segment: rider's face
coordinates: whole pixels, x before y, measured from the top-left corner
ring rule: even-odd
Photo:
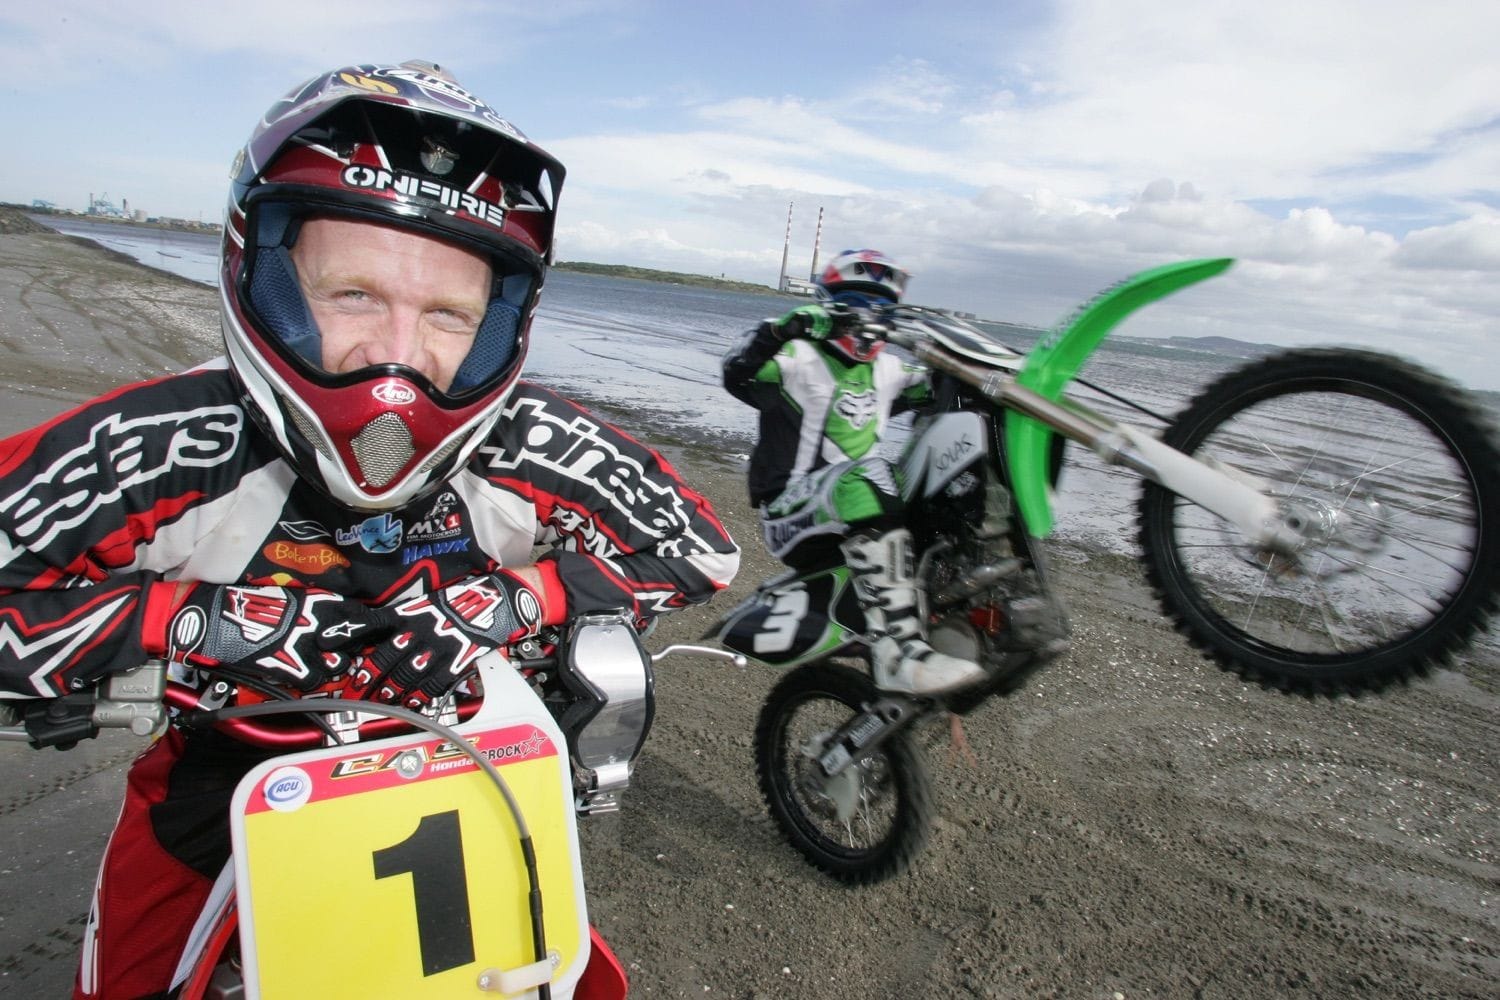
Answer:
[[[305,221],[291,254],[302,290],[321,335],[323,368],[338,374],[384,363],[405,364],[426,376],[440,390],[447,390],[473,342],[489,301],[491,270],[484,257],[433,238],[364,221],[323,218]]]

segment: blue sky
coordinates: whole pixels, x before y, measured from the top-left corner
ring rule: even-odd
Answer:
[[[1439,0],[1416,7],[1408,2],[1165,0],[881,4],[820,1],[737,4],[557,0],[547,3],[267,0],[251,5],[63,0],[1,9],[0,199],[83,208],[91,192],[157,214],[218,220],[230,159],[271,99],[318,71],[358,61],[436,60],[568,165],[559,230],[560,257],[717,274],[771,284],[779,271],[788,202],[795,202],[790,271],[807,272],[818,208],[824,209],[823,251],[876,245],[912,268],[912,300],[1049,326],[1089,294],[1136,270],[1181,258],[1224,255],[1241,259],[1230,273],[1138,314],[1121,331],[1133,335],[1222,335],[1276,343],[1359,343],[1414,356],[1476,387],[1500,389],[1500,65],[1500,6]]]

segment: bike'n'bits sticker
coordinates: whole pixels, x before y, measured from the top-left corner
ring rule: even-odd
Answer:
[[[262,791],[266,802],[272,809],[283,812],[291,812],[299,809],[308,802],[312,791],[312,781],[306,772],[296,766],[287,766],[274,770],[263,782]]]

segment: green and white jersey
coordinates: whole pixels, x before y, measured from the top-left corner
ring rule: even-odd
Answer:
[[[927,370],[883,351],[870,362],[855,362],[815,341],[798,339],[781,343],[769,321],[745,338],[724,360],[724,383],[729,392],[759,409],[759,437],[750,457],[749,484],[751,502],[758,505],[775,498],[792,481],[828,465],[862,457],[872,451],[883,437],[892,415],[930,398]]]

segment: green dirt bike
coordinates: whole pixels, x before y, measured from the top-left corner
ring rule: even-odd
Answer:
[[[901,873],[926,842],[931,806],[929,779],[910,729],[917,720],[943,712],[966,713],[992,696],[1009,694],[1067,646],[1068,623],[1052,594],[1042,541],[1053,529],[1052,494],[1069,440],[1146,479],[1138,509],[1139,541],[1149,582],[1167,616],[1197,647],[1244,679],[1287,692],[1329,694],[1374,691],[1428,670],[1468,643],[1500,603],[1500,454],[1481,411],[1460,388],[1410,363],[1372,352],[1343,349],[1291,349],[1230,371],[1201,391],[1159,435],[1101,416],[1063,395],[1093,350],[1122,318],[1141,306],[1227,269],[1230,259],[1183,262],[1143,272],[1101,294],[1025,356],[950,314],[902,304],[860,313],[859,321],[933,370],[936,404],[915,423],[901,463],[930,641],[939,650],[978,662],[988,675],[979,685],[936,700],[876,691],[866,670],[838,660],[867,658],[865,623],[844,565],[832,565],[770,578],[709,632],[725,647],[767,665],[793,668],[773,687],[760,713],[754,739],[760,787],[780,829],[814,866],[847,883],[875,882]]]

